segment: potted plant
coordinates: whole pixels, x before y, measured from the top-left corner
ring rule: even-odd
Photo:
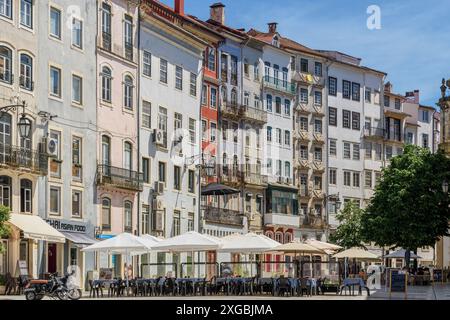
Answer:
[[[0,239],[4,239],[3,238],[8,236],[10,232],[9,226],[5,224],[10,218],[10,208],[4,206],[0,206]],[[5,291],[5,279],[4,275],[0,275],[0,294],[4,293]],[[0,254],[4,254],[5,249],[0,241]]]

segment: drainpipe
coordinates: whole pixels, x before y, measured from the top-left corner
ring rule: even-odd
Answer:
[[[137,49],[138,47],[137,54],[138,61],[137,74],[137,91],[136,89],[137,97],[137,104],[136,108],[137,116],[137,168],[138,179],[140,174],[141,168],[141,154],[140,141],[141,137],[140,130],[140,106],[141,102],[140,85],[141,65],[140,61],[141,57],[140,48],[141,50],[141,43],[140,45],[141,39],[141,9],[140,7],[141,1],[139,1],[138,6],[138,14],[137,37]],[[141,201],[141,192],[138,192],[137,207],[137,233],[138,237],[141,234],[142,230],[140,230]]]
[[[328,145],[329,147],[329,134],[328,125],[324,127],[326,127],[326,139],[325,156],[327,160],[326,163],[326,168],[325,177],[326,181],[325,184],[326,188],[325,197],[325,207],[327,228],[326,233],[326,237],[328,241],[330,234],[330,229],[329,206],[329,176],[328,178],[329,173],[330,163]],[[329,61],[326,66],[325,89],[325,116],[326,114],[325,120],[327,124],[328,122],[329,111],[328,107],[329,103],[328,104],[329,98],[328,91],[329,89],[328,84],[328,80],[329,70],[333,63],[334,62]]]
[[[202,124],[201,126],[202,120],[202,99],[204,84],[204,78],[205,80],[204,71],[205,67],[203,65],[200,70],[201,80],[200,100],[199,105],[199,120],[198,126],[199,130],[198,131],[197,138],[199,145],[199,156],[201,157],[201,161],[198,172],[198,198],[197,205],[198,227],[198,232],[201,233],[203,232],[202,228],[201,205],[202,198],[201,191],[202,188],[201,175],[204,162],[204,158],[202,142]],[[195,216],[194,219],[195,222]]]
[[[432,152],[433,154],[436,153],[436,147],[435,149],[436,143],[435,126],[435,116],[437,112],[436,110],[435,110],[432,115],[432,144],[433,142],[432,148]]]

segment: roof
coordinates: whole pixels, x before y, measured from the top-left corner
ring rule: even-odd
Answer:
[[[230,27],[222,24],[214,20],[210,19],[206,21],[201,20],[198,18],[194,16],[190,15],[189,17],[196,21],[198,23],[208,28],[211,28],[216,31],[220,33],[226,33],[239,38],[242,40],[245,40],[249,38],[249,35],[248,35],[243,31],[236,29]]]

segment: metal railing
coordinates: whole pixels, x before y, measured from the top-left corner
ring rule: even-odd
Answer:
[[[112,51],[112,43],[111,34],[106,32],[102,32],[102,40],[101,44],[102,48],[108,51]]]
[[[244,113],[244,106],[241,105],[235,102],[223,101],[221,110],[224,117],[225,116],[229,115],[230,116],[241,117]]]
[[[364,136],[366,137],[383,138],[385,135],[385,131],[383,128],[373,127],[365,127],[364,130]]]
[[[296,85],[293,83],[276,78],[268,76],[263,77],[264,81],[264,85],[267,87],[290,94],[295,95],[296,93]]]
[[[114,167],[107,165],[98,165],[97,172],[97,183],[100,185],[110,185],[118,188],[136,191],[143,191],[143,174],[137,172],[122,168]]]
[[[243,226],[244,222],[243,215],[239,211],[222,208],[218,208],[213,205],[203,205],[202,208],[203,213],[203,217],[207,222],[219,224],[224,225]]]
[[[267,115],[267,111],[262,109],[252,107],[248,106],[244,106],[244,115],[243,113],[244,118],[249,119],[247,120],[252,120],[260,122],[267,123],[268,119]]]
[[[34,173],[42,175],[47,175],[48,171],[48,154],[37,151],[20,147],[12,146],[10,145],[0,144],[0,164],[13,168],[23,170],[28,170]]]
[[[244,182],[248,184],[259,185],[263,185],[268,184],[268,177],[267,175],[263,175],[260,173],[248,172],[244,172],[243,177],[244,175]]]

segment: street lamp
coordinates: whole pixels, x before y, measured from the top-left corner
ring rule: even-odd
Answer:
[[[448,194],[449,192],[449,183],[446,181],[444,181],[442,185],[442,189],[444,193],[444,194]]]
[[[14,104],[5,106],[0,108],[0,118],[1,118],[7,113],[11,111],[14,111],[21,107],[23,108],[22,114],[20,119],[18,123],[19,134],[21,138],[24,138],[29,137],[31,129],[31,121],[27,118],[25,113],[26,103],[27,102],[23,101],[22,104]]]

